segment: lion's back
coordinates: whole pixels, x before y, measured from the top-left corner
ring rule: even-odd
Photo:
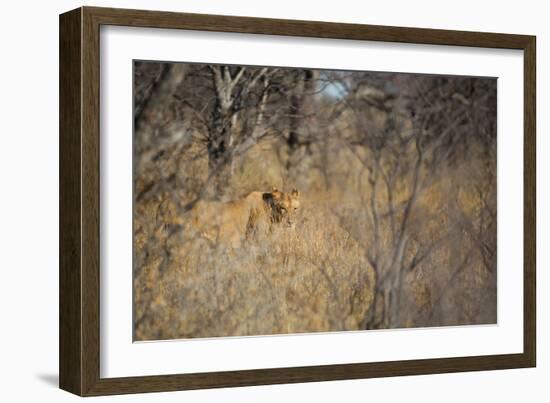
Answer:
[[[189,221],[190,227],[201,235],[213,241],[229,242],[235,244],[239,243],[250,232],[250,227],[259,223],[265,221],[266,212],[263,206],[263,193],[258,191],[254,191],[241,198],[227,202],[199,201],[191,211],[189,217]]]

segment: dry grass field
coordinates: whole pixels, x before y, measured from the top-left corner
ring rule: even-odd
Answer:
[[[143,63],[135,65],[136,129],[134,145],[134,338],[140,340],[257,335],[496,323],[496,130],[477,123],[496,119],[492,97],[497,92],[491,81],[445,81],[437,90],[452,91],[445,102],[435,98],[422,105],[428,112],[401,115],[409,106],[403,102],[416,75],[362,75],[338,78],[351,88],[372,88],[394,94],[381,105],[351,98],[353,91],[339,97],[309,80],[328,81],[326,77],[295,70],[242,70],[226,68],[225,73],[239,90],[233,98],[242,105],[225,117],[217,92],[208,86],[222,85],[214,67]],[[289,194],[292,188],[299,189],[300,208],[295,212],[293,229],[276,220],[261,234],[243,234],[238,243],[206,237],[192,225],[192,216],[210,220],[200,207],[205,204],[216,207],[254,191],[269,193],[273,186]],[[234,147],[230,159],[218,155],[215,133]],[[468,119],[456,124],[454,113],[465,105]],[[277,98],[267,88],[276,88],[286,96]],[[414,99],[418,106],[426,96],[424,92]],[[252,84],[264,91],[254,96]],[[399,87],[393,89],[379,83],[390,82]],[[256,133],[259,125],[264,128],[261,137]],[[431,118],[440,124],[426,125]],[[430,90],[436,84],[422,83]]]

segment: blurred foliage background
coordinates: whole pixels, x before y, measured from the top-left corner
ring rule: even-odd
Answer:
[[[492,78],[175,63],[141,62],[134,63],[134,337],[141,340],[458,325],[497,323],[496,260],[496,79]],[[267,240],[248,240],[239,248],[205,240],[189,231],[188,215],[199,200],[233,200],[255,190],[268,191],[273,185],[288,191],[295,186],[300,190],[302,206],[295,231],[275,227]]]

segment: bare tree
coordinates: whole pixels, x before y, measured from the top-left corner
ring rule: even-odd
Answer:
[[[183,64],[151,64],[138,62],[135,66],[135,72],[134,125],[135,132],[134,137],[136,164],[137,170],[158,170],[154,163],[161,156],[168,158],[177,156],[177,151],[186,132],[183,122],[178,116],[173,97],[178,87],[186,77],[187,66]],[[165,187],[172,177],[164,175],[158,177],[154,175],[148,177],[148,181],[141,181],[136,184],[136,198],[140,199],[147,194],[155,194]]]
[[[200,96],[189,97],[190,86],[181,89],[177,96],[185,113],[194,118],[198,123],[197,137],[206,147],[208,158],[209,175],[211,182],[211,196],[219,196],[225,193],[234,168],[235,159],[263,139],[277,134],[276,125],[283,113],[279,107],[284,97],[283,83],[286,72],[277,68],[261,68],[214,65],[199,65],[194,67],[187,84],[196,85],[200,90]]]
[[[492,234],[486,221],[495,215],[490,208],[491,202],[482,201],[483,210],[476,225],[462,216],[455,216],[448,224],[446,233],[437,238],[419,243],[414,241],[415,233],[423,223],[413,221],[413,215],[417,202],[422,193],[437,181],[441,169],[454,161],[459,153],[467,153],[472,139],[480,131],[489,138],[488,144],[494,144],[494,128],[486,126],[478,119],[484,115],[475,112],[481,109],[492,109],[491,91],[463,92],[469,89],[470,80],[446,80],[435,77],[425,77],[400,86],[401,97],[395,100],[379,87],[386,84],[398,85],[397,76],[383,75],[374,77],[367,75],[365,79],[354,82],[344,102],[355,116],[355,127],[350,137],[340,133],[340,137],[366,169],[370,190],[368,205],[372,235],[365,246],[367,257],[377,276],[376,291],[372,308],[365,319],[365,328],[393,328],[402,325],[402,308],[403,277],[412,272],[436,250],[449,242],[451,237],[467,228],[477,227],[477,234]],[[457,273],[464,269],[473,251],[461,250],[454,262],[452,271]],[[494,242],[478,239],[477,243],[488,262],[494,262]],[[383,116],[382,120],[377,122],[376,115]],[[495,194],[488,189],[486,195]]]
[[[318,128],[316,119],[315,98],[318,92],[319,78],[319,71],[307,69],[298,69],[289,77],[288,94],[289,99],[288,108],[288,134],[286,137],[286,142],[288,154],[286,163],[286,167],[290,179],[295,183],[299,178],[304,176],[302,171],[307,170],[310,166],[304,166],[312,154],[311,145],[321,139],[320,133],[316,132]]]

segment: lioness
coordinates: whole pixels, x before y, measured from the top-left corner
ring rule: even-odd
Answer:
[[[211,202],[201,201],[191,210],[190,225],[200,236],[215,242],[219,241],[232,244],[234,246],[239,246],[242,240],[256,234],[266,234],[273,224],[280,224],[290,228],[294,228],[296,214],[300,206],[300,193],[294,188],[290,193],[282,192],[274,188],[271,192],[254,191],[242,198],[226,202]]]

